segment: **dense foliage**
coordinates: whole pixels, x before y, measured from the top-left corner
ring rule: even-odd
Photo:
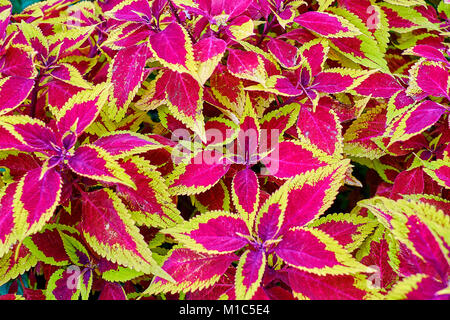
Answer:
[[[450,99],[449,60],[450,5],[442,1],[406,0],[314,0],[308,1],[254,0],[106,0],[100,1],[50,0],[34,4],[14,15],[9,0],[0,0],[0,288],[7,299],[449,299],[450,225]]]

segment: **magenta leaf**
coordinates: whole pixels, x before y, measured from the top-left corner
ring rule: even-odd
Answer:
[[[358,35],[360,32],[352,25],[348,21],[343,18],[324,12],[306,12],[294,18],[294,21],[303,27],[315,32],[322,36],[327,37],[345,37]]]
[[[6,77],[0,80],[0,94],[2,98],[0,102],[0,114],[4,114],[9,112],[13,110],[19,106],[28,96],[31,92],[35,83],[33,79],[25,79],[18,77]]]
[[[127,300],[127,298],[124,290],[120,284],[116,283],[109,282],[105,282],[105,284],[103,288],[99,297],[99,300]]]
[[[156,58],[164,65],[175,71],[182,72],[189,72],[193,67],[193,51],[192,44],[186,32],[182,26],[175,22],[171,22],[162,32],[155,33],[150,36],[150,48]]]
[[[111,191],[107,189],[102,189],[89,193],[83,193],[82,217],[80,227],[83,237],[92,248],[101,256],[111,261],[134,269],[138,271],[149,272],[153,272],[160,275],[165,273],[160,271],[153,259],[151,253],[137,227],[123,204],[117,196]]]
[[[294,228],[284,234],[282,239],[275,249],[276,255],[289,265],[299,269],[320,275],[335,274],[342,274],[346,272],[353,271],[363,270],[358,262],[352,259],[348,252],[333,239],[324,233],[316,229]],[[292,243],[302,244],[294,247]]]
[[[259,185],[258,180],[256,174],[252,170],[247,168],[238,172],[234,177],[232,185],[233,189],[233,197],[234,203],[238,211],[243,215],[244,219],[249,219],[250,216],[255,212],[259,205]]]
[[[189,221],[177,226],[165,230],[165,233],[170,234],[180,241],[196,251],[215,254],[218,253],[230,253],[240,249],[246,245],[247,241],[246,236],[250,235],[245,223],[239,215],[218,211],[212,211],[193,218]]]
[[[144,79],[146,62],[150,55],[149,48],[145,45],[138,45],[126,48],[119,51],[112,62],[108,74],[108,79],[112,84],[111,104],[109,110],[114,114],[110,115],[117,120],[122,119],[126,112],[129,105],[137,92],[138,89]]]
[[[398,91],[404,88],[390,75],[382,73],[373,73],[366,79],[365,79],[354,89],[356,93],[361,95],[370,96],[374,98],[388,98]]]
[[[266,157],[261,160],[270,174],[279,178],[287,178],[310,171],[311,170],[326,166],[325,158],[315,155],[315,152],[307,149],[297,142],[295,141],[283,141],[276,145],[273,151]]]
[[[289,269],[289,282],[294,292],[294,294],[314,300],[363,300],[367,293],[366,291],[358,287],[358,280],[354,277],[350,275],[330,275],[322,276],[294,269]]]
[[[266,256],[263,250],[247,250],[241,257],[237,268],[235,281],[236,283],[236,299],[243,299],[247,300],[252,298],[260,287],[265,269],[266,265]]]
[[[199,193],[208,190],[218,182],[227,172],[230,166],[222,157],[222,155],[218,151],[212,150],[203,150],[196,155],[187,163],[183,163],[172,173],[168,179],[169,183],[169,190],[175,194],[188,194]]]
[[[107,87],[104,85],[99,85],[92,89],[84,90],[76,94],[69,99],[61,110],[59,110],[56,116],[57,120],[57,125],[60,132],[63,135],[68,132],[72,132],[77,136],[84,132],[89,125],[96,119],[105,103],[108,95]]]
[[[108,152],[111,156],[118,157],[122,157],[135,154],[146,152],[146,151],[160,148],[161,146],[158,142],[149,137],[138,133],[123,131],[121,132],[117,131],[114,133],[103,136],[96,140],[93,144],[99,147]]]
[[[146,291],[148,293],[170,292],[178,286],[182,287],[186,291],[195,291],[211,287],[214,284],[219,281],[221,276],[226,272],[232,262],[236,260],[237,256],[233,253],[227,254],[214,254],[202,253],[183,248],[176,248],[170,252],[162,267],[176,281],[177,285],[171,283],[164,279],[157,277]]]
[[[124,170],[116,160],[107,152],[99,147],[92,145],[83,145],[77,149],[73,155],[68,159],[68,167],[76,173],[80,175],[104,182],[121,183],[130,187],[134,188],[135,186],[131,179],[124,171]]]

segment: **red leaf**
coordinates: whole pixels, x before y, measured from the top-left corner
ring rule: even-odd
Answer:
[[[315,156],[313,152],[306,149],[293,141],[283,141],[276,145],[273,151],[268,156],[261,160],[270,174],[279,178],[288,178],[315,169],[322,167],[328,164]]]
[[[175,170],[169,178],[169,188],[173,193],[180,194],[186,194],[199,193],[207,190],[216,184],[227,172],[230,166],[225,160],[221,159],[222,155],[218,152],[213,150],[205,150],[200,152],[186,164],[180,164],[177,170]]]
[[[234,203],[238,210],[240,212],[247,218],[253,213],[255,212],[258,207],[259,197],[259,185],[258,180],[256,174],[252,170],[247,168],[238,172],[234,177],[232,183],[233,193],[233,197]]]
[[[219,281],[219,277],[223,275],[227,270],[232,262],[238,258],[234,253],[220,255],[200,253],[184,248],[179,248],[172,251],[162,266],[165,271],[176,281],[177,285],[181,286],[188,291],[195,291],[200,288],[209,288],[215,282]],[[166,280],[156,277],[149,289],[148,293],[155,293],[171,291],[171,284]]]
[[[150,55],[149,48],[145,44],[128,47],[119,51],[112,62],[108,74],[108,78],[113,85],[111,101],[115,106],[110,108],[113,113],[111,116],[117,120],[120,120],[125,114],[129,105],[137,92],[138,89],[144,79],[146,62]]]
[[[35,83],[33,79],[26,79],[18,77],[7,77],[0,80],[0,95],[2,98],[0,101],[0,114],[4,114],[9,112],[13,110],[19,106],[28,96],[32,90]]]
[[[267,45],[269,50],[281,63],[283,67],[287,68],[291,68],[295,66],[298,62],[297,60],[298,56],[298,52],[297,48],[290,44],[284,41],[277,39],[272,39]]]
[[[370,96],[374,98],[389,98],[397,92],[404,88],[390,75],[382,73],[373,73],[353,90],[357,93],[361,95]]]
[[[304,27],[321,35],[325,37],[332,37],[353,36],[359,33],[354,30],[350,29],[349,23],[343,19],[337,16],[324,12],[310,11],[303,13],[295,18],[294,21]]]
[[[162,32],[155,33],[150,36],[150,47],[155,57],[168,67],[175,71],[186,72],[192,69],[193,56],[192,47],[190,40],[182,26],[175,22],[171,22]]]
[[[366,294],[366,292],[355,285],[355,278],[350,275],[345,275],[335,276],[333,275],[321,276],[298,270],[290,269],[289,272],[289,282],[294,292],[302,295],[312,300],[362,300]]]
[[[109,282],[106,281],[98,299],[101,300],[127,300],[124,290],[120,284],[119,283],[115,283]]]

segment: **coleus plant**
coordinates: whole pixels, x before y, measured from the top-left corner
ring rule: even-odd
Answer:
[[[246,198],[234,197],[234,204],[239,214],[222,211],[212,211],[199,215],[184,223],[161,231],[172,236],[184,246],[173,249],[162,267],[169,272],[176,281],[176,285],[166,280],[157,277],[145,293],[153,293],[177,291],[181,287],[185,291],[193,291],[204,288],[216,281],[226,272],[233,261],[237,260],[236,251],[240,256],[236,270],[234,285],[221,294],[240,299],[260,298],[267,297],[265,286],[269,290],[275,281],[283,277],[279,274],[288,273],[293,294],[316,299],[327,299],[325,292],[309,292],[310,286],[314,287],[317,279],[329,275],[351,275],[358,272],[368,272],[369,269],[355,260],[344,247],[352,244],[370,233],[373,227],[369,220],[357,222],[364,227],[349,235],[350,241],[338,238],[338,234],[343,231],[338,228],[321,230],[322,223],[314,227],[309,226],[330,207],[343,180],[348,166],[348,160],[334,165],[297,175],[287,181],[263,203],[259,205],[259,186],[247,189]],[[337,281],[335,291],[352,290],[368,293],[356,288],[341,288]],[[311,277],[311,284],[296,277]],[[233,184],[234,195],[239,187]],[[255,203],[247,203],[251,199]],[[348,218],[342,218],[343,223]]]
[[[449,299],[450,225],[450,127],[449,112],[450,91],[448,38],[450,7],[445,1],[310,0],[306,1],[256,0],[205,1],[197,0],[47,0],[35,4],[14,15],[9,0],[0,0],[0,289],[5,299]]]

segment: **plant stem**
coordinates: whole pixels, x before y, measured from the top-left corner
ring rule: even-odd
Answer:
[[[24,292],[26,288],[23,281],[22,276],[19,276],[18,278],[23,290]]]
[[[40,88],[39,84],[42,77],[42,74],[40,70],[36,79],[35,78],[35,83],[31,93],[31,99],[30,108],[31,106],[30,112],[30,116],[34,118],[36,116],[37,100],[38,93]]]
[[[264,28],[260,38],[259,39],[257,45],[258,46],[262,43],[265,38],[270,31],[273,26],[273,23],[274,19],[272,19],[269,23],[270,18],[270,16],[269,14],[268,20],[264,26]]]

